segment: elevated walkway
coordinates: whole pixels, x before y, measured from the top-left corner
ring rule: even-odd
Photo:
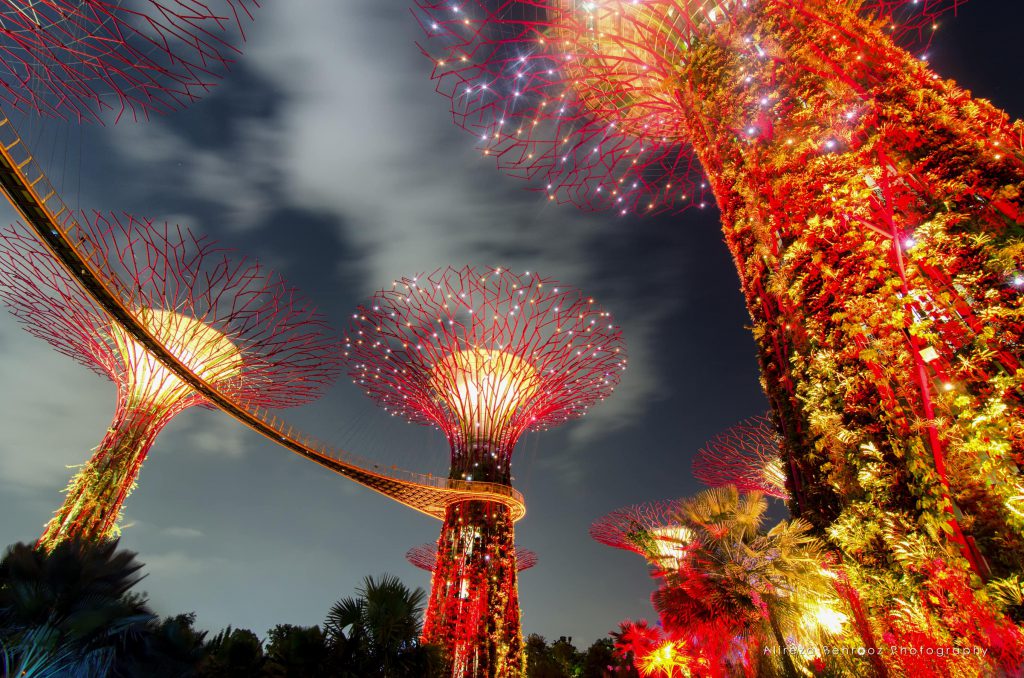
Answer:
[[[195,374],[154,337],[131,312],[133,293],[108,269],[105,258],[78,223],[37,164],[8,118],[0,119],[0,187],[23,218],[67,270],[113,319],[178,377],[205,396],[210,403],[258,433],[299,455],[424,514],[443,520],[448,506],[470,500],[493,501],[509,507],[514,522],[525,516],[524,497],[510,486],[483,482],[470,482],[417,473],[373,463],[328,446],[295,430],[274,414],[237,403]]]

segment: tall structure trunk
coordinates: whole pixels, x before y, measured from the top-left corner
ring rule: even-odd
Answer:
[[[514,678],[522,675],[525,669],[517,586],[517,568],[513,522],[508,508],[498,503],[482,501],[468,501],[449,506],[437,545],[437,558],[423,631],[424,641],[446,647],[452,666],[452,678]],[[491,454],[457,454],[453,456],[451,478],[481,480],[509,483],[508,464],[494,466]]]
[[[799,678],[800,674],[790,653],[791,649],[784,636],[775,614],[770,608],[767,617],[773,636],[778,647],[779,656],[785,678]]]
[[[1021,571],[1024,560],[1024,484],[1018,464],[1024,457],[1021,352],[1024,255],[1020,189],[1024,181],[1019,123],[1011,126],[1002,112],[941,79],[887,37],[885,26],[861,17],[859,2],[765,0],[729,10],[725,19],[707,23],[685,51],[673,83],[687,132],[705,169],[722,212],[723,230],[740,276],[758,344],[764,386],[785,436],[784,451],[795,513],[828,530],[849,555],[879,572],[893,567],[893,549],[902,544],[944,544],[980,577]]]
[[[51,549],[64,540],[74,538],[91,542],[117,537],[117,524],[124,502],[133,489],[142,465],[157,436],[170,417],[154,416],[150,410],[120,408],[92,457],[71,480],[66,491],[65,501],[48,523],[37,544]]]

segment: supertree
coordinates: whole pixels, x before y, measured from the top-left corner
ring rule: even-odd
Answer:
[[[390,414],[440,429],[449,442],[451,458],[450,479],[511,485],[510,463],[515,444],[523,432],[546,429],[587,413],[590,406],[613,392],[627,363],[620,333],[611,316],[578,290],[528,272],[519,275],[506,269],[449,268],[395,282],[390,290],[380,291],[354,314],[343,350],[353,381]],[[465,501],[448,507],[438,543],[431,594],[424,624],[424,639],[447,648],[455,676],[508,676],[521,674],[523,662],[513,525],[508,508],[497,501]]]
[[[437,564],[437,545],[433,543],[427,543],[409,549],[406,554],[406,558],[411,564],[420,569],[433,573]],[[538,559],[536,553],[531,550],[520,547],[515,547],[515,560],[518,573],[536,566]]]
[[[695,477],[709,487],[735,486],[741,491],[758,492],[781,499],[790,499],[785,486],[785,469],[779,453],[781,439],[773,422],[767,417],[758,416],[747,419],[715,436],[699,451],[693,463],[693,472]]]
[[[764,387],[780,432],[792,507],[861,566],[896,583],[910,573],[904,565],[940,555],[972,570],[977,580],[1018,574],[1024,564],[1024,396],[1022,354],[1024,266],[1020,188],[1024,182],[1024,126],[932,72],[925,61],[901,47],[901,41],[929,41],[939,14],[960,3],[937,0],[593,0],[465,0],[455,3],[419,0],[438,90],[450,97],[456,121],[478,136],[483,151],[512,173],[534,179],[551,200],[646,214],[706,204],[705,189],[713,193],[753,323]],[[695,159],[707,178],[694,178]]]
[[[691,530],[681,524],[677,516],[679,502],[663,501],[631,506],[615,510],[594,522],[590,529],[590,535],[598,542],[609,546],[633,552],[645,558],[658,574],[677,570],[686,556],[692,536]]]
[[[99,120],[103,111],[112,111],[118,120],[126,113],[134,117],[176,109],[195,100],[212,87],[238,51],[231,43],[233,34],[241,36],[258,0],[190,0],[186,2],[167,2],[163,0],[141,0],[129,3],[112,0],[0,0],[0,48],[3,54],[0,70],[0,98],[17,107],[63,118]]]
[[[118,280],[130,296],[131,306],[149,331],[197,375],[247,406],[278,408],[295,406],[313,400],[335,376],[337,344],[320,314],[276,274],[180,227],[159,226],[136,217],[95,214],[91,219],[84,215],[79,224],[102,255],[104,269]],[[33,235],[16,226],[0,232],[0,298],[31,334],[45,340],[57,350],[113,381],[118,393],[114,419],[92,457],[70,481],[64,503],[47,526],[39,542],[49,548],[71,537],[97,541],[115,536],[122,505],[134,486],[142,465],[159,432],[176,415],[191,406],[205,404],[205,399],[173,374],[103,311]]]

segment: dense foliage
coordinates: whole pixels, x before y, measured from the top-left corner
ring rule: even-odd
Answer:
[[[67,539],[51,551],[21,543],[9,547],[0,563],[0,663],[5,675],[95,678],[99,676],[227,678],[284,677],[395,678],[443,675],[446,661],[438,648],[419,643],[425,594],[422,589],[411,590],[393,576],[367,577],[355,596],[341,599],[330,610],[322,628],[280,624],[269,630],[264,640],[248,629],[225,629],[212,637],[194,627],[194,613],[160,619],[148,604],[145,595],[133,592],[143,566],[132,552],[118,550],[116,541],[89,544]]]
[[[101,676],[163,678],[316,678],[325,676],[340,678],[427,678],[451,674],[441,647],[420,643],[425,597],[423,589],[410,589],[393,575],[367,576],[353,596],[343,597],[331,606],[321,626],[276,625],[262,638],[249,629],[227,627],[214,635],[196,628],[193,613],[161,618],[150,608],[146,596],[132,591],[142,578],[142,566],[134,553],[119,549],[116,541],[87,544],[69,539],[49,551],[22,543],[9,546],[0,563],[0,675],[33,677],[94,678]],[[612,638],[598,640],[585,651],[579,651],[567,637],[550,644],[536,633],[526,639],[527,678],[637,678],[631,661],[615,656]]]
[[[614,636],[617,656],[632,662],[641,675],[671,678],[690,676],[724,677],[753,676],[940,676],[969,678],[984,675],[1020,675],[1024,668],[1024,634],[1012,616],[1024,599],[1020,580],[992,582],[979,596],[966,572],[938,558],[909,568],[916,581],[889,588],[885,578],[863,581],[861,571],[843,565],[839,555],[810,533],[810,525],[800,519],[786,520],[764,530],[766,502],[760,493],[742,494],[732,485],[677,500],[672,524],[650,527],[648,538],[673,541],[670,549],[642,551],[660,585],[652,599],[660,624],[626,621]],[[915,596],[902,596],[900,590],[914,586]],[[674,553],[671,567],[660,553]]]

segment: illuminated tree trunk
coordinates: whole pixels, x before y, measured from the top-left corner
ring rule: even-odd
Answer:
[[[447,648],[452,665],[452,676],[457,678],[498,677],[513,677],[522,675],[524,667],[517,586],[517,568],[513,522],[507,507],[493,502],[469,501],[453,505],[448,508],[439,539],[430,599],[424,622],[424,640]],[[509,482],[508,466],[496,466],[493,460],[504,458],[485,453],[453,454],[452,478]]]
[[[769,607],[767,614],[767,619],[773,635],[777,644],[781,664],[783,668],[783,672],[786,678],[798,678],[800,675],[790,654],[791,647],[783,634],[778,622],[777,613]]]
[[[892,568],[895,545],[950,542],[979,576],[1020,571],[1024,561],[1021,461],[1024,457],[1021,354],[1024,253],[1019,196],[1023,178],[1019,123],[1011,127],[1003,113],[939,78],[886,37],[884,29],[857,16],[857,2],[766,0],[710,26],[691,44],[675,85],[686,125],[721,207],[725,236],[740,274],[758,345],[764,385],[785,435],[784,450],[794,511],[831,533],[848,554],[871,568]]]
[[[141,467],[157,436],[167,422],[168,417],[155,417],[149,412],[127,409],[119,411],[93,456],[69,482],[64,503],[47,525],[37,544],[51,549],[66,539],[75,538],[90,542],[117,537],[117,524],[123,503],[133,489]]]

